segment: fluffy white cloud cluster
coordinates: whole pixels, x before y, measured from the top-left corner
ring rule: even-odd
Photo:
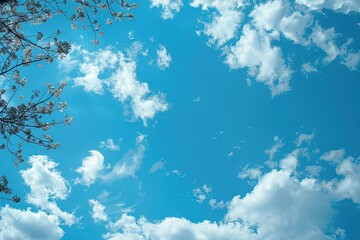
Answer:
[[[201,32],[208,37],[208,42],[220,49],[225,57],[225,63],[232,69],[248,69],[249,75],[268,86],[273,96],[283,93],[291,89],[290,84],[291,76],[293,71],[285,60],[289,57],[284,55],[282,49],[274,44],[283,39],[289,40],[294,44],[298,44],[308,48],[308,46],[315,46],[327,53],[323,63],[328,63],[335,60],[339,55],[341,63],[351,70],[357,70],[360,60],[360,52],[346,49],[351,42],[349,41],[340,47],[336,45],[335,39],[337,35],[333,28],[325,29],[318,25],[312,10],[317,10],[323,8],[329,8],[341,12],[359,11],[360,4],[356,1],[340,0],[332,0],[328,1],[322,0],[313,1],[299,0],[295,2],[287,0],[271,0],[256,2],[237,0],[224,1],[212,0],[194,0],[189,4],[195,8],[200,8],[209,12],[210,22],[204,24],[204,28]],[[243,12],[248,10],[251,5],[250,15],[250,21],[241,27]],[[303,69],[306,73],[318,71],[305,65]],[[307,5],[308,9],[299,5]]]
[[[156,52],[157,52],[157,60],[156,58],[157,65],[161,70],[165,70],[167,67],[168,69],[172,60],[170,53],[168,53],[167,49],[162,45],[160,45]]]
[[[120,161],[115,164],[115,165],[109,173],[106,173],[101,176],[100,176],[102,180],[107,181],[114,181],[121,178],[135,176],[135,173],[140,166],[146,149],[145,144],[145,135],[141,134],[137,136],[135,146],[136,144],[136,148],[128,151]]]
[[[204,34],[209,37],[209,43],[214,44],[218,47],[222,46],[227,42],[235,37],[238,31],[243,15],[240,11],[245,4],[245,1],[241,0],[220,1],[216,0],[215,1],[203,0],[194,0],[190,5],[195,8],[201,7],[203,11],[204,10],[213,9],[217,12],[212,17],[211,22],[205,23],[205,27],[203,31]]]
[[[323,8],[331,9],[335,11],[347,14],[352,11],[355,12],[360,12],[360,2],[356,0],[296,0],[297,3],[301,4],[306,6],[312,10],[320,10]]]
[[[226,53],[226,57],[225,61],[231,69],[249,68],[249,75],[255,77],[256,80],[263,83],[269,87],[273,96],[277,95],[290,90],[289,82],[291,78],[291,70],[285,63],[282,57],[282,53],[280,47],[271,47],[271,40],[269,36],[252,28],[250,25],[245,25],[243,29],[243,34],[238,42],[234,46],[230,46]]]
[[[161,17],[166,20],[167,19],[173,19],[175,13],[179,12],[183,4],[182,0],[151,0],[151,7],[163,8],[161,9],[163,10],[161,16]]]
[[[64,220],[67,225],[71,225],[76,222],[76,218],[73,213],[69,213],[61,210],[58,206],[55,201],[58,200],[66,200],[70,192],[70,188],[67,181],[62,177],[60,172],[55,169],[58,165],[58,164],[51,160],[47,156],[41,155],[38,155],[29,157],[29,161],[31,168],[24,170],[20,171],[21,175],[24,180],[25,184],[30,187],[30,192],[26,196],[26,200],[27,202],[36,206],[43,210],[47,211],[56,216]]]
[[[109,221],[107,225],[108,232],[102,236],[107,239],[171,240],[181,239],[194,240],[207,240],[214,239],[221,240],[244,239],[254,240],[265,239],[274,239],[316,240],[321,239],[328,240],[341,238],[346,235],[345,229],[328,227],[335,212],[333,208],[335,202],[348,198],[358,204],[360,200],[360,165],[358,161],[350,157],[345,158],[345,152],[335,150],[324,154],[322,159],[330,161],[336,159],[336,172],[339,177],[328,182],[312,177],[302,177],[297,171],[299,159],[304,153],[304,149],[296,149],[281,160],[278,169],[274,169],[258,177],[258,181],[251,192],[242,197],[237,195],[228,203],[221,202],[211,199],[209,203],[213,209],[227,206],[228,210],[223,220],[217,223],[206,221],[194,223],[187,219],[170,217],[153,223],[142,217],[138,219],[128,214],[123,214],[114,222]],[[199,192],[207,192],[199,188]]]
[[[53,215],[49,215],[42,211],[33,212],[29,209],[25,210],[20,210],[12,208],[7,205],[0,210],[0,240],[19,240],[17,239],[27,240],[39,239],[46,240],[57,240],[62,238],[65,232],[59,227],[60,223],[58,217]]]
[[[107,221],[108,219],[107,214],[105,212],[105,207],[96,200],[92,199],[89,200],[89,204],[92,208],[92,212],[91,213],[92,217],[95,222],[103,221]]]
[[[124,104],[129,104],[133,117],[136,119],[140,118],[146,126],[148,120],[154,118],[157,113],[166,111],[168,108],[168,104],[163,93],[152,94],[147,83],[138,81],[136,74],[136,60],[137,56],[142,50],[142,44],[136,41],[127,52],[126,56],[123,52],[113,52],[110,48],[102,49],[92,52],[82,49],[78,46],[75,46],[69,55],[61,61],[60,65],[64,71],[70,72],[74,70],[78,70],[80,76],[73,78],[75,85],[83,87],[86,92],[90,92],[98,94],[104,94],[105,90],[109,91],[113,96],[117,100]]]
[[[95,150],[91,150],[93,151],[90,151],[90,156],[87,157],[82,160],[82,166],[76,169],[75,171],[83,176],[80,178],[76,178],[75,183],[76,184],[83,184],[87,186],[89,186],[94,183],[99,174],[104,168],[104,156],[99,152]]]

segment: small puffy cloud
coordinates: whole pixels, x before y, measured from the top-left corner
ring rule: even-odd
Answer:
[[[262,174],[261,169],[260,167],[254,168],[248,167],[250,166],[245,166],[245,168],[244,166],[240,172],[239,171],[238,178],[243,179],[249,178],[250,180],[254,180],[260,178]]]
[[[295,143],[297,147],[300,147],[302,144],[312,142],[310,141],[314,138],[315,134],[316,133],[313,133],[309,134],[299,134],[299,135]]]
[[[275,144],[270,148],[265,150],[265,153],[269,155],[269,159],[270,161],[273,160],[274,157],[277,153],[284,145],[282,141],[278,136],[274,136],[274,140]]]
[[[290,86],[289,84],[291,76],[291,71],[289,67],[285,65],[281,50],[279,47],[272,47],[270,37],[266,34],[255,29],[248,24],[243,27],[243,34],[235,45],[231,46],[225,51],[226,55],[225,63],[232,69],[248,68],[249,75],[253,76],[258,81],[263,83],[269,87],[273,96],[283,93],[290,90]]]
[[[336,171],[337,174],[343,176],[343,179],[341,179],[337,182],[335,183],[334,192],[340,199],[346,198],[350,199],[354,202],[359,204],[360,202],[360,165],[359,161],[355,162],[354,162],[353,158],[350,157],[344,160],[337,166]]]
[[[349,52],[345,55],[341,61],[341,63],[351,70],[352,71],[356,71],[360,61],[360,51],[359,51],[355,53],[353,52]]]
[[[111,151],[119,151],[120,149],[119,145],[117,144],[115,144],[114,140],[112,138],[108,138],[106,141],[102,141],[100,142],[100,146],[98,147],[103,148],[105,148]]]
[[[32,212],[29,208],[26,210],[21,210],[12,208],[7,205],[0,209],[0,240],[19,240],[17,239],[25,240],[41,239],[42,240],[57,240],[63,238],[64,232],[60,227],[60,222],[57,216],[53,215],[49,215],[42,211]]]
[[[91,150],[93,151],[90,151],[90,156],[87,157],[82,160],[82,166],[81,166],[75,170],[78,173],[82,175],[81,178],[76,178],[75,183],[76,184],[83,184],[87,186],[89,186],[94,183],[96,179],[99,175],[99,172],[103,170],[104,168],[104,156],[99,152],[95,150]]]
[[[90,205],[92,209],[91,214],[92,217],[95,222],[103,221],[107,221],[108,219],[107,214],[105,212],[105,207],[96,200],[92,199],[89,200],[89,205]]]
[[[337,163],[338,163],[344,158],[346,153],[344,149],[339,149],[337,150],[332,150],[321,155],[320,159],[323,160],[332,162]]]
[[[227,205],[224,201],[218,201],[215,199],[210,199],[209,204],[210,205],[212,209],[222,209],[228,206]]]
[[[204,202],[209,194],[210,192],[211,194],[212,188],[212,187],[205,184],[201,188],[197,188],[193,190],[193,195],[195,198],[197,202],[202,203]]]
[[[129,150],[121,160],[115,164],[115,165],[111,170],[110,172],[105,174],[101,176],[102,180],[107,181],[113,181],[126,177],[133,177],[140,166],[145,153],[146,148],[145,145],[145,135],[141,134],[137,136],[136,141],[136,145],[135,149]]]
[[[157,161],[159,162],[155,162],[151,167],[149,171],[151,173],[153,173],[162,169],[164,169],[166,162],[162,161]]]
[[[173,19],[175,13],[178,13],[183,5],[183,4],[182,0],[150,0],[151,2],[151,7],[163,8],[161,9],[163,10],[161,16],[164,20],[169,19]]]
[[[167,49],[162,45],[160,45],[156,52],[157,52],[157,60],[156,58],[157,65],[161,70],[165,70],[167,67],[168,69],[172,60],[170,53],[168,53]]]
[[[302,72],[307,73],[305,74],[309,73],[318,72],[317,68],[310,63],[311,62],[305,62],[307,63],[303,63],[302,66]]]
[[[106,90],[111,93],[114,98],[126,106],[130,115],[135,119],[141,119],[147,126],[147,121],[154,118],[157,113],[166,111],[168,108],[168,104],[165,99],[165,94],[161,93],[152,94],[147,83],[138,81],[136,74],[136,58],[142,51],[143,47],[140,42],[134,42],[130,48],[126,50],[126,55],[120,51],[115,52],[111,48],[101,49],[91,52],[84,50],[77,46],[75,46],[73,51],[59,63],[62,70],[69,72],[73,72],[80,76],[75,77],[73,80],[76,86],[82,86],[86,92],[90,92],[98,94],[104,94]]]
[[[41,155],[34,155],[29,158],[29,162],[31,166],[31,168],[25,170],[21,170],[20,173],[26,185],[30,187],[30,192],[26,196],[26,200],[27,202],[36,206],[43,210],[48,211],[53,215],[57,216],[65,221],[66,225],[71,225],[75,223],[76,219],[74,215],[70,213],[63,211],[59,208],[55,202],[55,200],[66,200],[70,192],[70,188],[68,186],[68,182],[62,177],[60,172],[55,169],[58,165],[58,164],[51,160],[47,156]]]

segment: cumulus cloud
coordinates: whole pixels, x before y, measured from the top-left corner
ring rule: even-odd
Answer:
[[[105,212],[105,206],[101,204],[96,200],[92,199],[89,200],[89,205],[90,205],[92,209],[91,214],[92,217],[95,222],[103,221],[107,221],[108,219],[107,214]]]
[[[222,55],[225,56],[225,63],[233,70],[248,68],[248,74],[269,87],[273,96],[281,94],[290,90],[290,82],[293,71],[285,60],[282,47],[275,45],[284,39],[290,40],[294,44],[306,47],[313,45],[323,50],[326,54],[324,61],[325,65],[339,57],[342,63],[352,71],[357,70],[360,60],[360,55],[357,51],[345,49],[352,42],[350,41],[339,47],[335,44],[336,34],[334,28],[324,29],[316,21],[316,14],[312,10],[327,8],[340,12],[347,13],[351,11],[358,11],[360,4],[355,1],[342,0],[336,1],[317,1],[299,0],[295,1],[283,0],[253,1],[231,0],[227,1],[209,0],[194,0],[189,4],[195,8],[201,8],[207,15],[210,22],[199,21],[204,24],[204,30],[196,30],[197,35],[203,34],[208,37],[208,43],[221,50]],[[305,74],[319,71],[308,63],[304,63],[302,70]],[[243,12],[249,10],[250,21],[241,27]],[[286,56],[290,64],[292,57]],[[302,5],[309,7],[309,9],[303,7]],[[236,40],[235,45],[232,40]]]
[[[48,211],[53,215],[57,216],[65,221],[66,225],[73,225],[76,221],[74,214],[63,211],[59,208],[55,201],[56,200],[66,200],[70,192],[70,188],[67,181],[62,177],[60,172],[55,169],[58,165],[58,164],[51,160],[47,156],[41,155],[38,155],[29,157],[29,161],[31,168],[25,170],[21,170],[20,173],[26,185],[30,187],[30,192],[26,196],[26,200],[27,202],[36,206],[43,210]]]
[[[339,180],[336,179],[328,184],[331,185],[331,189],[336,197],[340,199],[346,199],[344,198],[350,199],[354,202],[360,204],[360,164],[358,159],[355,163],[353,157],[349,157],[344,159],[339,164],[336,169],[336,173],[341,176],[343,176],[343,178]]]
[[[168,104],[165,99],[165,94],[161,93],[152,94],[147,83],[138,81],[136,74],[136,59],[139,53],[141,53],[143,47],[140,42],[134,42],[132,46],[126,51],[126,55],[120,51],[114,51],[110,48],[97,50],[93,52],[88,51],[76,46],[68,56],[61,61],[60,65],[62,69],[68,72],[79,70],[75,73],[80,75],[73,79],[75,85],[83,87],[86,92],[90,92],[98,94],[104,94],[106,90],[110,92],[116,100],[128,107],[129,111],[134,119],[141,119],[146,126],[148,120],[154,118],[157,113],[166,111],[168,108]]]
[[[22,210],[12,208],[7,205],[0,209],[0,239],[3,240],[19,240],[17,239],[28,240],[38,239],[45,240],[57,240],[63,238],[64,232],[59,226],[60,222],[57,216],[53,215],[49,215],[43,211],[33,212],[30,209]]]
[[[249,68],[249,75],[253,76],[258,81],[263,83],[269,87],[273,96],[277,95],[290,90],[289,82],[291,78],[291,71],[289,67],[285,65],[282,54],[280,47],[272,47],[270,37],[266,34],[255,29],[248,24],[243,27],[243,34],[237,42],[226,51],[226,56],[225,63],[228,64],[231,69]]]
[[[199,0],[195,0],[189,4],[195,8],[201,7],[203,11],[207,11],[210,9],[215,10],[211,17],[211,21],[207,23],[204,23],[204,30],[202,31],[205,35],[209,37],[209,43],[215,45],[219,47],[223,45],[227,42],[235,37],[238,31],[243,15],[240,10],[245,5],[243,0],[217,1]]]
[[[297,3],[300,4],[307,6],[309,9],[314,10],[320,10],[323,8],[329,9],[346,14],[350,12],[360,12],[360,5],[359,1],[355,0],[315,0],[317,1],[311,0],[296,0]]]
[[[128,151],[120,161],[116,163],[109,173],[105,173],[105,174],[101,176],[102,180],[107,181],[113,181],[126,177],[133,177],[140,166],[146,149],[145,144],[145,135],[141,134],[137,136],[135,145],[136,145],[135,149],[131,150]]]
[[[169,19],[173,19],[174,15],[179,12],[183,4],[182,0],[151,0],[151,7],[163,8],[161,9],[163,10],[161,16],[164,20]]]
[[[146,240],[150,239],[169,240],[185,239],[190,240],[207,240],[214,239],[221,240],[244,239],[254,240],[263,239],[275,240],[279,239],[312,240],[322,239],[327,240],[345,237],[345,230],[334,226],[330,226],[335,215],[334,203],[347,198],[358,204],[360,200],[360,174],[359,160],[355,160],[351,157],[345,158],[345,153],[341,155],[342,160],[336,164],[336,171],[337,177],[329,181],[325,181],[312,176],[306,177],[298,172],[299,158],[303,156],[303,149],[297,148],[280,161],[279,168],[270,170],[258,177],[258,181],[251,191],[243,196],[237,195],[227,202],[210,199],[209,204],[213,209],[223,208],[227,207],[227,211],[222,221],[212,222],[206,220],[195,223],[185,218],[168,217],[155,222],[150,222],[144,216],[137,219],[133,216],[124,213],[114,222],[110,221],[106,224],[108,232],[102,236],[106,239],[133,239]],[[196,195],[206,195],[198,199],[203,202],[211,191],[211,187],[205,185],[194,190]],[[336,152],[326,153],[325,158],[332,159]]]
[[[305,43],[305,39],[303,37],[305,30],[311,22],[312,17],[308,14],[303,14],[298,11],[292,11],[289,1],[275,0],[273,1],[268,1],[264,3],[257,5],[251,13],[250,16],[252,16],[255,25],[258,29],[262,29],[268,31],[275,31],[270,35],[277,36],[281,32],[285,37],[299,44],[301,43]]]
[[[230,223],[224,224],[212,223],[209,221],[205,221],[197,223],[194,223],[184,218],[178,218],[170,217],[156,223],[150,223],[146,218],[141,218],[137,221],[135,217],[125,214],[124,214],[114,223],[110,223],[108,227],[109,231],[103,237],[108,240],[122,239],[143,240],[153,239],[164,240],[177,240],[181,239],[194,240],[218,239],[219,240],[244,239],[249,239],[248,237],[252,235],[250,231],[242,229],[240,223]]]
[[[104,156],[99,152],[95,150],[91,150],[93,151],[90,151],[90,156],[87,157],[82,160],[82,166],[81,166],[75,170],[78,173],[82,175],[81,178],[76,178],[75,183],[76,184],[83,184],[87,186],[89,186],[94,183],[96,179],[99,175],[99,172],[103,170],[104,168]]]
[[[167,49],[162,45],[160,45],[156,52],[157,52],[157,60],[156,58],[157,65],[161,70],[165,70],[167,67],[168,69],[172,60],[170,53],[168,53]]]

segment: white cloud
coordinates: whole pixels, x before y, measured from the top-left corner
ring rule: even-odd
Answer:
[[[305,177],[297,172],[298,159],[303,153],[303,149],[296,149],[280,161],[280,169],[274,169],[262,175],[252,190],[242,197],[237,194],[229,203],[219,202],[214,199],[210,199],[209,204],[214,209],[227,206],[227,212],[223,220],[218,222],[211,222],[206,220],[195,223],[183,218],[168,217],[152,223],[142,216],[138,219],[125,213],[115,222],[108,222],[107,227],[108,232],[103,237],[107,239],[171,240],[185,239],[190,240],[209,240],[213,239],[222,240],[244,239],[255,240],[263,239],[276,240],[280,239],[309,240],[317,240],[321,239],[328,240],[345,237],[345,230],[331,225],[335,213],[334,208],[336,202],[348,198],[358,204],[360,200],[360,170],[359,159],[355,161],[350,157],[338,164],[335,172],[343,178],[336,178],[328,182],[312,177]],[[196,194],[205,195],[201,201],[205,200],[207,195],[211,192],[211,187],[205,185],[201,188],[195,189]]]
[[[215,199],[210,199],[209,204],[210,205],[212,209],[222,209],[226,207],[227,207],[227,203],[226,203],[223,201],[218,201]]]
[[[330,199],[327,195],[316,189],[311,179],[300,181],[290,175],[290,172],[281,170],[274,170],[262,177],[251,193],[246,194],[243,198],[239,196],[234,197],[230,203],[228,212],[226,216],[227,220],[240,220],[245,222],[248,227],[256,229],[258,239],[286,239],[290,238],[297,239],[329,239],[322,231],[330,220],[332,215],[331,203]]]
[[[290,68],[286,66],[282,57],[282,53],[280,47],[271,47],[271,39],[267,34],[258,31],[247,24],[243,29],[243,34],[237,43],[226,50],[226,57],[225,61],[231,69],[249,68],[249,74],[254,77],[258,81],[263,83],[269,87],[273,96],[283,93],[290,90],[289,82],[291,77],[291,72]]]
[[[30,186],[30,192],[26,196],[26,201],[44,210],[48,211],[52,214],[64,220],[67,225],[71,225],[75,223],[76,219],[74,214],[66,212],[61,210],[54,201],[59,199],[62,200],[66,200],[70,192],[70,188],[68,186],[68,182],[62,177],[60,172],[55,169],[58,165],[58,164],[49,159],[47,156],[41,155],[36,155],[29,157],[29,162],[31,166],[29,169],[20,171],[21,175],[24,180],[26,185]]]
[[[215,8],[219,10],[228,9],[232,9],[239,8],[243,7],[246,3],[246,0],[230,0],[226,1],[218,0],[194,0],[189,4],[193,7],[196,8],[201,7],[203,11],[204,10],[208,10],[210,8]]]
[[[307,62],[303,64],[302,67],[302,71],[305,73],[309,73],[318,72],[317,68],[310,63],[311,62]]]
[[[183,4],[182,0],[150,0],[151,2],[151,7],[163,8],[161,9],[163,10],[161,16],[164,19],[173,19],[175,13],[178,13],[183,5]]]
[[[151,167],[149,171],[151,173],[153,173],[162,169],[164,169],[166,162],[162,161],[157,161],[159,162],[155,162]]]
[[[102,141],[100,142],[100,146],[98,147],[103,148],[105,148],[112,151],[119,151],[120,149],[119,145],[114,143],[114,140],[112,138],[108,138],[106,141]]]
[[[313,133],[309,134],[299,134],[299,135],[295,143],[297,147],[300,147],[302,144],[312,142],[310,141],[314,138],[315,134],[316,133]]]
[[[355,53],[351,52],[346,53],[342,60],[341,59],[341,63],[347,67],[352,71],[356,71],[360,61],[360,51],[359,51]]]
[[[217,1],[198,0],[194,0],[190,5],[195,8],[197,8],[201,6],[203,10],[207,10],[210,8],[216,10],[216,13],[213,13],[211,22],[207,23],[204,23],[204,30],[202,31],[205,35],[209,37],[209,43],[215,45],[219,47],[223,45],[230,40],[236,37],[240,24],[243,15],[240,10],[244,4],[244,0]]]
[[[29,208],[26,210],[21,210],[12,208],[7,205],[1,208],[0,215],[0,240],[19,240],[17,239],[25,240],[41,239],[42,240],[55,240],[60,239],[64,236],[64,231],[59,227],[60,223],[57,217],[53,215],[49,215],[42,211],[32,212]]]
[[[65,58],[60,63],[61,68],[69,72],[76,70],[80,76],[74,78],[75,85],[82,86],[86,92],[92,92],[98,94],[103,94],[106,90],[110,92],[114,98],[127,106],[134,119],[140,118],[146,126],[148,120],[154,118],[157,113],[166,111],[168,108],[168,104],[165,99],[165,95],[161,93],[152,94],[146,82],[138,82],[136,74],[136,59],[139,53],[141,53],[143,47],[140,42],[134,42],[130,48],[126,50],[127,57],[122,51],[115,52],[110,49],[112,48],[102,49],[92,52],[83,50],[79,47],[75,47],[73,51]]]
[[[345,153],[346,153],[344,149],[340,149],[336,150],[332,150],[321,155],[320,159],[323,160],[332,162],[337,163],[338,163],[345,157]]]
[[[336,59],[337,56],[341,54],[340,50],[337,46],[334,41],[336,37],[336,34],[334,28],[324,29],[320,26],[316,24],[313,28],[312,33],[310,37],[314,44],[323,50],[327,55],[324,59],[325,62],[331,62]]]
[[[296,11],[291,11],[291,7],[289,1],[275,0],[273,1],[268,1],[255,7],[250,16],[253,16],[255,26],[259,29],[270,31],[275,31],[270,35],[277,36],[281,32],[285,37],[297,43],[305,43],[305,39],[303,37],[305,30],[309,25],[312,19],[310,15],[305,15],[300,12]]]
[[[95,222],[103,221],[107,221],[108,219],[107,214],[105,212],[105,207],[96,200],[92,199],[89,200],[89,205],[90,205],[92,209],[91,213],[92,217]]]
[[[176,218],[170,217],[156,223],[152,223],[144,218],[137,220],[132,216],[124,214],[114,223],[110,223],[108,227],[110,231],[103,236],[107,240],[125,239],[138,240],[145,240],[149,239],[164,240],[207,240],[214,239],[221,240],[248,239],[251,234],[250,230],[245,230],[241,228],[241,224],[237,222],[224,224],[211,223],[210,221],[205,221],[197,223],[193,223],[186,219],[182,218]]]
[[[359,204],[360,202],[360,165],[359,161],[355,162],[354,162],[353,158],[350,157],[345,159],[337,166],[336,171],[337,174],[343,176],[343,179],[341,179],[337,182],[336,182],[334,191],[337,196],[341,199],[346,198],[350,199],[354,202]]]
[[[274,157],[277,153],[284,145],[282,141],[278,136],[274,136],[274,140],[275,144],[269,149],[267,149],[266,148],[265,153],[269,155],[269,160],[273,160]]]
[[[166,70],[164,69],[169,68],[170,64],[172,60],[170,53],[168,53],[167,49],[162,45],[160,45],[156,52],[157,52],[157,66],[162,70]]]
[[[76,184],[83,184],[87,186],[89,186],[94,183],[96,179],[99,175],[99,172],[103,170],[104,168],[104,156],[99,152],[95,150],[91,150],[90,152],[90,156],[87,157],[82,160],[82,166],[76,169],[75,171],[83,176],[80,177],[82,178],[76,178],[75,183]]]
[[[238,178],[243,179],[250,178],[248,179],[254,180],[260,178],[262,174],[261,169],[260,167],[255,168],[251,168],[248,166],[246,166],[242,168],[241,172],[239,172],[238,177]]]
[[[242,19],[242,15],[239,11],[233,10],[222,10],[219,15],[215,15],[210,23],[205,23],[205,28],[203,32],[207,36],[209,36],[209,43],[215,45],[219,47],[235,37],[239,27]]]
[[[306,6],[312,10],[320,10],[323,8],[331,9],[337,12],[339,12],[347,14],[352,11],[356,12],[360,12],[360,5],[359,1],[355,0],[296,0],[297,4],[302,4]]]
[[[105,181],[114,181],[121,178],[127,177],[131,177],[135,176],[135,172],[137,171],[141,164],[142,159],[143,159],[146,148],[144,144],[145,139],[145,135],[141,134],[137,136],[136,141],[136,148],[133,150],[129,150],[121,160],[115,164],[115,165],[110,172],[103,175],[100,177]]]
[[[204,202],[209,194],[210,192],[211,194],[212,188],[212,187],[205,184],[200,188],[197,188],[193,190],[193,195],[195,198],[197,202],[202,203]]]

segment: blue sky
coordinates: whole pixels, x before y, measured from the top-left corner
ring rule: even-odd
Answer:
[[[354,0],[321,1],[299,0],[294,1],[282,0],[255,1],[239,0],[152,0],[139,3],[133,22],[126,20],[103,27],[104,34],[98,45],[90,44],[93,36],[90,31],[72,30],[66,20],[50,21],[43,31],[61,28],[63,38],[72,40],[73,48],[66,58],[41,67],[33,66],[21,70],[31,80],[29,86],[41,89],[46,82],[69,82],[60,99],[69,103],[65,113],[75,118],[70,126],[59,126],[49,132],[62,145],[58,150],[47,151],[31,144],[24,147],[25,162],[17,167],[10,167],[12,156],[5,151],[1,151],[0,174],[6,174],[14,193],[23,198],[20,204],[2,202],[0,206],[0,239],[110,239],[193,240],[217,239],[359,239],[360,199],[359,128],[360,116],[359,74],[360,50],[360,3]],[[101,15],[103,23],[109,17]]]

